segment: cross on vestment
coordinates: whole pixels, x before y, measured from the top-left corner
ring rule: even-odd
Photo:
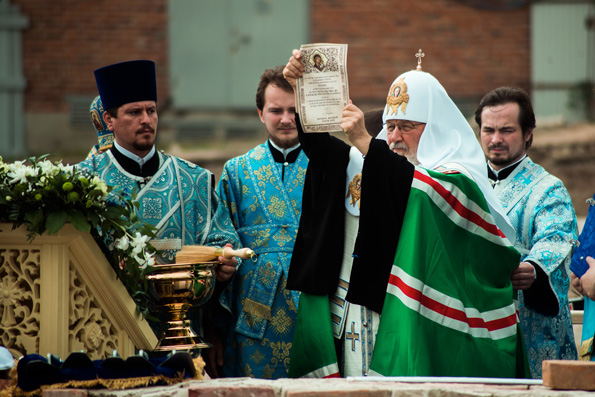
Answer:
[[[419,49],[418,53],[415,54],[415,57],[418,58],[418,63],[416,69],[417,70],[422,70],[421,64],[423,56],[424,58],[425,56],[425,54],[421,51],[423,50]]]
[[[359,333],[355,333],[355,328],[354,330],[355,324],[355,322],[352,322],[351,325],[351,332],[346,332],[346,339],[351,339],[352,347],[352,351],[355,351],[355,344],[359,339]]]

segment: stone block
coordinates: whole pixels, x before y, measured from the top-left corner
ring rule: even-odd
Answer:
[[[585,361],[553,360],[546,360],[542,362],[543,382],[544,385],[553,389],[562,390],[595,390],[595,362]]]

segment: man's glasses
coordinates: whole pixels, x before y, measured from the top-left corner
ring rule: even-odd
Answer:
[[[388,123],[386,124],[387,128],[387,131],[391,133],[395,131],[395,128],[398,128],[401,132],[406,133],[410,132],[411,131],[416,127],[420,125],[425,125],[426,123],[403,122],[402,122],[398,122],[400,123]]]

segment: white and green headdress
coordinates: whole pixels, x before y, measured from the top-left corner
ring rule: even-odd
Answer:
[[[472,128],[455,104],[448,95],[444,88],[434,76],[418,69],[404,73],[395,79],[389,90],[383,118],[384,123],[388,120],[408,120],[414,122],[427,123],[418,144],[417,157],[420,167],[432,170],[451,164],[456,164],[463,167],[466,172],[477,184],[482,191],[498,226],[511,241],[515,242],[515,232],[506,215],[488,180],[486,162],[484,154]]]

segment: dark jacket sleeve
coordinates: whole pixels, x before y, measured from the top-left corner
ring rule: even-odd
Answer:
[[[301,218],[288,275],[287,288],[317,295],[325,295],[335,292],[341,267],[344,239],[344,205],[346,169],[348,164],[350,145],[326,133],[304,133],[299,122],[299,117],[296,113],[296,123],[302,148],[309,159],[303,192]]]
[[[359,228],[354,251],[354,259],[347,298],[348,301],[365,306],[381,314],[391,269],[393,265],[412,182],[415,168],[406,158],[392,152],[383,140],[372,139],[363,167]]]
[[[544,315],[552,317],[557,315],[560,309],[560,305],[557,297],[550,284],[550,280],[548,276],[541,268],[542,267],[531,261],[527,261],[533,265],[536,273],[536,278],[532,285],[526,290],[522,291],[525,306],[530,309]]]

